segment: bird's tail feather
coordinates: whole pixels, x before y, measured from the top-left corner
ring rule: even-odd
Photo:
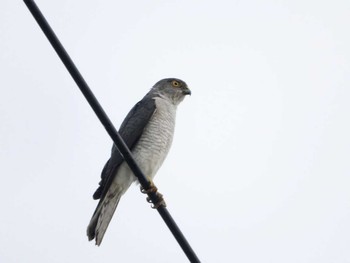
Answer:
[[[87,229],[87,233],[89,241],[93,240],[95,237],[95,242],[98,247],[101,243],[108,226],[112,218],[121,197],[123,193],[122,191],[117,191],[111,196],[108,192],[106,195],[99,203],[92,217]]]

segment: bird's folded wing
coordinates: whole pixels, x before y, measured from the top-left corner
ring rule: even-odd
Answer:
[[[119,130],[119,132],[126,144],[131,151],[138,141],[142,134],[146,126],[149,122],[156,109],[155,101],[152,97],[147,95],[133,107],[124,120]],[[124,160],[122,156],[115,145],[113,145],[110,159],[108,160],[103,169],[101,175],[101,180],[98,188],[95,192],[93,196],[94,199],[102,199],[108,190],[114,178],[113,177],[116,173],[116,171],[120,165]]]

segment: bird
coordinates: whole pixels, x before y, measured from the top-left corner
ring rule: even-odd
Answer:
[[[149,91],[130,111],[120,126],[119,133],[130,150],[136,162],[141,170],[150,181],[151,187],[154,185],[152,180],[165,159],[169,151],[173,140],[177,107],[184,99],[186,95],[191,95],[191,91],[185,82],[177,78],[166,78],[157,82]],[[106,163],[101,173],[101,180],[97,189],[93,195],[94,200],[100,199],[87,228],[87,234],[89,241],[95,239],[95,245],[100,246],[106,231],[121,198],[133,182],[137,182],[137,179],[127,164],[118,150],[115,144],[113,144],[110,158]],[[159,194],[161,204],[155,204],[155,206],[166,205]]]

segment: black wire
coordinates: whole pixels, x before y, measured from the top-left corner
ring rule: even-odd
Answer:
[[[90,105],[110,136],[132,171],[138,179],[141,185],[145,189],[149,189],[150,183],[136,163],[130,151],[105,112],[94,95],[84,79],[55,34],[38,7],[34,1],[30,0],[23,0],[44,33],[76,83]],[[165,222],[186,255],[190,262],[200,262],[200,261],[167,209],[163,206],[159,206],[157,210]],[[155,204],[159,201],[157,195],[154,193],[150,193],[149,196],[153,203]]]

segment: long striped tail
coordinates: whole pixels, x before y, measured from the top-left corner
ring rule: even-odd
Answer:
[[[95,243],[98,247],[101,243],[103,238],[106,231],[115,211],[121,197],[123,193],[122,191],[117,191],[112,195],[108,192],[104,198],[99,203],[92,217],[87,229],[87,234],[89,241],[95,239]]]

